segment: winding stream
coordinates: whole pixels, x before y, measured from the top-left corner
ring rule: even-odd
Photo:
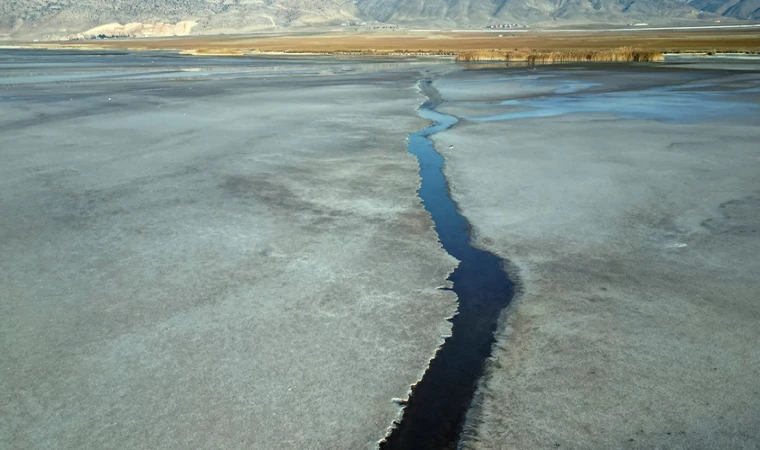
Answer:
[[[429,99],[417,110],[419,115],[434,122],[431,126],[409,136],[408,150],[418,158],[422,182],[419,193],[425,208],[430,214],[440,241],[445,250],[461,262],[449,277],[459,301],[458,313],[452,320],[452,334],[438,351],[420,382],[415,385],[405,408],[402,420],[379,447],[384,450],[399,449],[419,450],[430,449],[453,449],[457,446],[466,414],[471,404],[478,381],[482,375],[485,361],[490,355],[499,316],[513,296],[514,288],[502,267],[503,261],[494,254],[474,247],[471,243],[471,228],[469,222],[459,211],[451,196],[443,171],[444,159],[435,149],[430,136],[449,129],[458,122],[455,117],[437,112],[435,108],[441,103],[440,95],[429,80],[420,81],[420,87]]]

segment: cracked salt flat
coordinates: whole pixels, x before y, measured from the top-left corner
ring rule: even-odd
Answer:
[[[493,85],[482,92],[441,81],[442,111],[462,117],[517,113],[516,108],[533,108],[507,117],[534,116],[517,121],[465,122],[434,136],[438,150],[447,158],[446,171],[453,197],[476,231],[476,244],[511,261],[509,273],[520,277],[522,292],[510,308],[490,366],[481,383],[479,410],[470,414],[473,431],[459,447],[468,450],[557,447],[602,450],[625,447],[633,439],[637,448],[755,448],[760,440],[758,382],[757,328],[760,255],[757,173],[760,132],[758,96],[742,89],[756,89],[760,72],[656,68],[592,66],[573,77],[560,67],[539,67],[537,71],[560,72],[565,79],[603,82],[606,92],[574,94],[560,97],[528,87]],[[465,102],[489,104],[489,112],[464,107]],[[523,98],[498,108],[499,101]],[[627,117],[665,120],[631,120]],[[706,81],[713,84],[698,92]]]

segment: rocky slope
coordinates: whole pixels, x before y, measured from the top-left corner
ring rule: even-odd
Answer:
[[[760,19],[760,0],[694,0],[689,3],[692,7],[702,10],[715,13],[726,16],[742,19]]]
[[[667,22],[676,19],[717,19],[711,13],[744,19],[751,18],[760,18],[757,7],[760,0],[651,0],[358,0],[360,14],[383,21],[418,23],[422,22],[438,25],[481,25],[489,23],[501,23],[544,24],[552,22],[579,23],[594,23]]]
[[[188,30],[183,26],[178,34],[169,26],[183,22],[198,22],[192,29],[192,33],[215,33],[249,31],[323,24],[339,24],[345,21],[360,21],[355,15],[355,6],[351,0],[221,0],[217,1],[195,0],[158,0],[151,2],[136,0],[1,0],[0,5],[0,35],[60,37],[79,34],[104,25],[124,24],[135,24],[167,30],[163,35],[182,34]]]
[[[134,0],[1,0],[0,5],[0,36],[53,38],[104,34],[137,36],[242,32],[311,26],[333,26],[341,24],[376,21],[418,26],[482,27],[489,24],[508,23],[533,24],[574,24],[647,22],[661,24],[681,20],[707,19],[711,22],[724,16],[742,19],[760,19],[760,0],[157,0],[150,2]]]

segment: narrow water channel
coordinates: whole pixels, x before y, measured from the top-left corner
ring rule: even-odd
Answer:
[[[431,362],[421,381],[413,388],[401,421],[380,446],[381,450],[397,450],[453,449],[457,446],[466,414],[471,404],[478,381],[482,375],[485,362],[490,355],[499,316],[513,297],[514,288],[503,269],[503,261],[492,253],[473,247],[471,243],[471,228],[467,219],[461,214],[451,196],[447,181],[443,173],[444,159],[435,149],[430,136],[448,129],[457,123],[457,118],[434,111],[441,101],[438,92],[429,80],[420,81],[420,87],[429,99],[417,110],[419,115],[434,122],[431,126],[409,136],[408,150],[418,158],[422,182],[419,193],[425,208],[430,214],[440,241],[446,251],[461,262],[449,277],[459,301],[458,312],[452,320],[452,333]]]

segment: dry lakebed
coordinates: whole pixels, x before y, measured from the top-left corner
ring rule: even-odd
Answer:
[[[758,449],[760,438],[760,64],[751,60],[671,59],[655,64],[465,65],[434,58],[199,57],[159,52],[0,50],[0,449],[146,448],[271,449]]]

